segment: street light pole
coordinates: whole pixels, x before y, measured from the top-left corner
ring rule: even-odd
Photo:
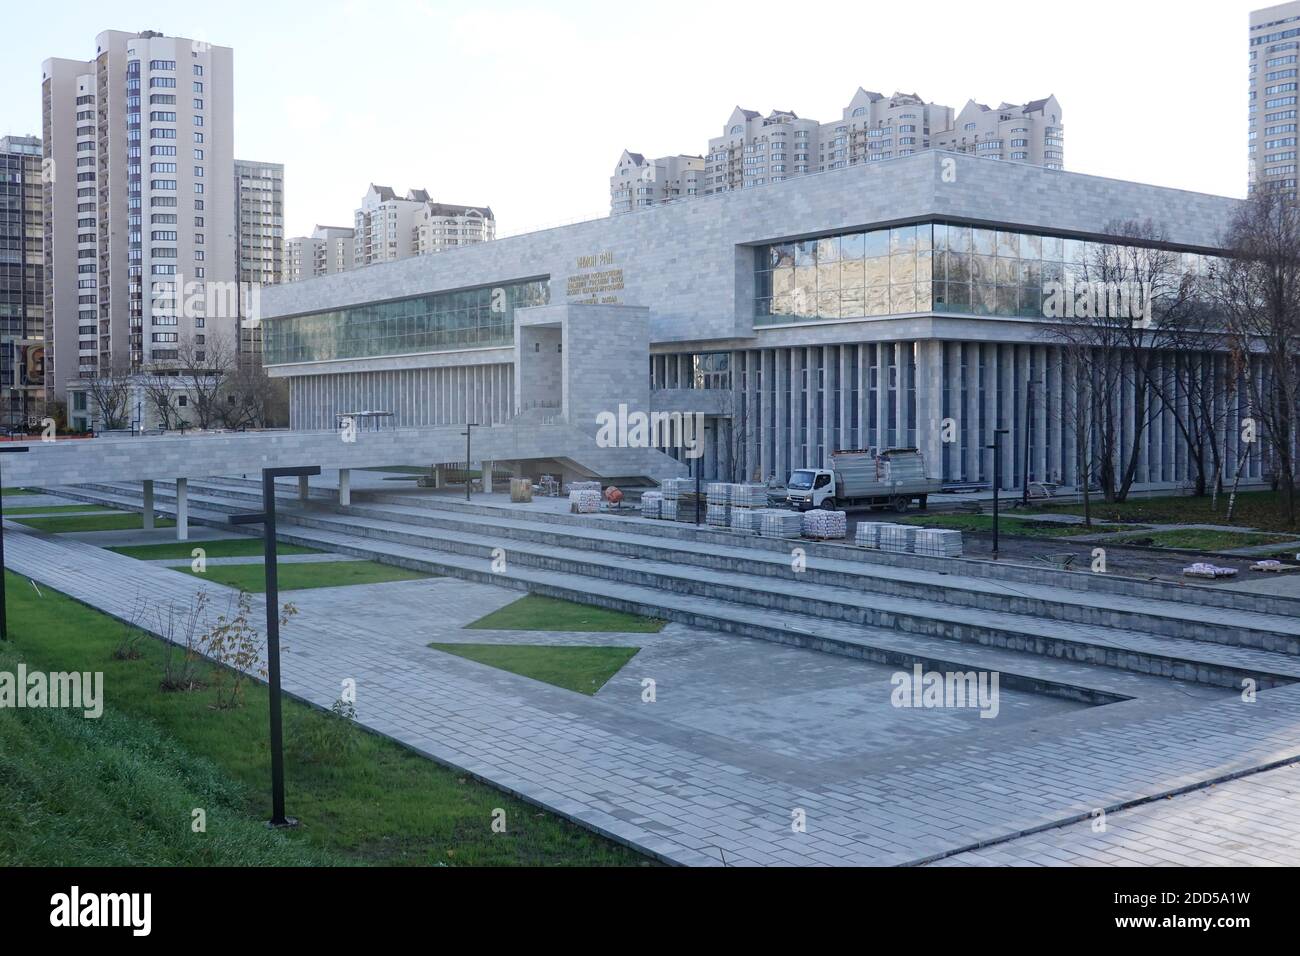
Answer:
[[[466,430],[463,434],[466,439],[466,451],[465,470],[464,474],[465,480],[465,495],[467,503],[471,498],[471,478],[470,474],[471,464],[471,431],[473,427],[476,427],[477,423],[466,422]]]
[[[1030,421],[1032,408],[1032,399],[1034,387],[1038,382],[1029,379],[1026,383],[1026,392],[1025,415],[1022,425],[1024,432],[1024,442],[1022,478],[1022,507],[1027,508],[1029,503],[1029,483],[1028,478],[1030,466],[1031,446]]]
[[[6,593],[3,521],[3,493],[0,489],[0,640],[7,640],[7,606]],[[30,447],[26,445],[0,444],[0,453],[24,453],[30,451]]]
[[[267,669],[269,692],[269,715],[272,770],[272,816],[267,825],[272,828],[292,828],[298,825],[298,820],[285,814],[281,694],[278,578],[275,497],[275,480],[280,477],[304,477],[318,475],[322,472],[319,466],[263,468],[263,512],[232,515],[229,520],[233,525],[262,523],[264,531],[264,559],[267,635]]]
[[[1008,433],[1010,429],[1000,428],[994,430],[994,442],[987,447],[993,451],[993,536],[992,549],[993,559],[997,561],[999,549],[999,499],[1001,475],[1001,445],[999,437]]]

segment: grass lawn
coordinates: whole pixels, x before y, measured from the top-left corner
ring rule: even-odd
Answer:
[[[1002,513],[999,517],[999,530],[1001,534],[1037,537],[1068,537],[1116,531],[1136,530],[1136,526],[1130,525],[1106,527],[1077,525],[1015,517]],[[898,518],[896,522],[935,528],[987,533],[992,533],[993,519],[991,514],[971,514],[964,513]]]
[[[115,509],[100,505],[86,503],[88,504],[75,504],[44,506],[26,506],[14,508],[5,508],[5,517],[27,514],[40,514],[47,513],[56,514],[62,512],[81,512],[103,514],[110,514],[121,513]]]
[[[530,594],[465,626],[473,629],[593,632],[657,633],[665,626],[664,621],[548,597]]]
[[[1139,533],[1120,539],[1119,543],[1141,543],[1154,547],[1176,549],[1208,551],[1220,551],[1245,547],[1277,544],[1292,540],[1300,540],[1300,535],[1291,536],[1285,535],[1253,534],[1225,531],[1194,529],[1183,529],[1170,531]]]
[[[169,865],[240,866],[288,866],[349,862],[343,855],[320,850],[305,841],[291,842],[251,815],[247,794],[221,767],[188,751],[154,722],[107,707],[98,719],[85,719],[80,711],[0,709],[0,866],[148,866]],[[193,808],[204,809],[206,833],[192,832]],[[18,657],[0,652],[0,670],[16,671]],[[32,589],[20,580],[11,587]]]
[[[285,700],[287,809],[302,821],[300,829],[274,834],[301,854],[320,853],[357,863],[385,865],[635,865],[649,862],[643,856],[341,720],[291,700]],[[123,625],[50,589],[42,587],[43,597],[22,577],[7,575],[11,642],[33,670],[103,671],[107,707],[154,727],[165,745],[208,762],[197,766],[177,756],[192,775],[161,774],[203,794],[192,801],[185,789],[175,805],[185,810],[181,822],[187,834],[192,806],[209,808],[209,836],[215,840],[227,839],[228,827],[213,825],[213,809],[223,798],[258,829],[269,812],[269,752],[267,742],[267,691],[261,684],[248,687],[245,705],[235,710],[213,709],[214,691],[160,692],[161,642],[146,637],[139,660],[118,660],[111,657]],[[156,818],[135,801],[134,777],[127,777],[130,795],[84,817],[70,863],[106,857],[136,829],[155,840]],[[6,786],[16,768],[29,767],[34,774],[47,759],[44,747],[16,751],[0,746],[0,787]],[[85,788],[112,771],[103,764],[85,763],[85,776],[64,778],[51,764],[49,787]],[[20,774],[15,785],[21,799],[0,801],[0,814],[29,814],[38,797]],[[11,826],[0,826],[0,847],[21,840],[27,847],[46,838],[40,826],[59,824],[47,814],[35,819],[36,833],[16,834]],[[492,832],[493,809],[505,809],[506,833]],[[208,763],[225,779],[204,784]],[[285,643],[292,648],[295,620],[285,628]],[[57,792],[45,799],[58,808]]]
[[[261,537],[241,537],[235,538],[185,542],[167,542],[156,544],[114,547],[107,550],[140,560],[177,559],[191,559],[194,548],[202,548],[208,558],[227,557],[262,556],[264,544]],[[278,542],[276,551],[280,555],[312,554],[323,553],[316,549]]]
[[[13,496],[32,496],[44,493],[23,488],[10,488],[0,489],[0,494],[6,497]]]
[[[367,561],[327,562],[278,565],[278,582],[280,591],[377,583],[428,578],[432,575],[390,565]],[[264,561],[250,564],[236,565],[208,565],[204,574],[197,574],[188,567],[178,567],[173,569],[222,584],[256,593],[265,591]]]
[[[143,526],[143,517],[140,513],[110,512],[104,514],[55,516],[49,517],[30,517],[17,522],[35,530],[52,533],[88,532],[118,530],[141,530]],[[155,517],[155,528],[174,527],[175,523],[173,519]]]
[[[432,648],[576,692],[593,695],[639,651],[639,647],[601,646],[568,646],[430,643]]]
[[[1227,494],[1219,494],[1217,509],[1211,509],[1211,497],[1180,496],[1134,499],[1111,505],[1095,498],[1092,503],[1092,514],[1095,519],[1130,521],[1138,523],[1197,524],[1226,524]],[[1258,491],[1238,494],[1233,524],[1265,531],[1289,532],[1297,531],[1287,524],[1284,495],[1280,492]],[[1043,511],[1078,514],[1084,513],[1082,504],[1056,505],[1040,505]]]

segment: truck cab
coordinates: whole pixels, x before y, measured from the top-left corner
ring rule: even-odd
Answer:
[[[792,473],[787,483],[787,503],[800,510],[823,507],[832,508],[835,503],[836,484],[834,472],[830,470],[805,468]]]

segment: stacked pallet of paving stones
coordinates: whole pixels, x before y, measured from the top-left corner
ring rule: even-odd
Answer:
[[[855,544],[860,547],[879,549],[879,529],[886,523],[878,522],[858,522],[855,531]]]
[[[595,491],[599,494],[602,490],[600,481],[576,481],[570,483],[565,487],[569,493],[580,491]]]
[[[962,532],[958,530],[944,529],[928,529],[922,528],[917,531],[915,536],[914,549],[916,554],[932,557],[960,557],[963,552]]]
[[[847,529],[847,517],[844,511],[829,511],[821,509],[815,509],[802,515],[802,533],[805,538],[816,540],[823,540],[842,539],[846,537]]]
[[[764,508],[768,506],[767,488],[764,484],[742,483],[730,485],[730,503],[734,509],[741,508],[753,509]]]
[[[661,492],[653,491],[648,491],[643,494],[641,500],[642,512],[642,516],[646,518],[658,519],[662,517],[663,496]]]
[[[706,523],[711,526],[727,528],[730,524],[732,484],[721,482],[710,482],[706,488]]]
[[[797,512],[778,509],[759,509],[756,513],[758,520],[758,530],[760,535],[768,537],[798,537],[802,531],[802,515]]]
[[[759,509],[743,507],[732,507],[730,521],[731,530],[739,533],[752,534],[757,531],[757,516]]]
[[[883,551],[906,553],[914,550],[916,536],[918,529],[914,526],[898,524],[882,524],[879,529],[878,535],[878,548]]]
[[[600,512],[601,494],[599,490],[585,489],[579,489],[569,491],[570,512],[584,514]]]

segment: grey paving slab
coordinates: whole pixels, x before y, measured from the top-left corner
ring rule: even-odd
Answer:
[[[783,751],[779,743],[754,743],[754,725],[740,726],[735,740],[721,722],[702,728],[621,699],[619,684],[588,698],[426,648],[435,634],[429,620],[465,602],[470,588],[496,589],[447,578],[300,592],[300,612],[286,632],[285,689],[324,707],[337,698],[343,678],[358,678],[360,720],[414,748],[677,862],[716,866],[721,857],[755,865],[908,863],[1063,823],[1098,807],[1110,808],[1294,758],[1300,751],[1294,730],[1300,722],[1300,689],[1293,685],[1264,691],[1253,704],[1231,697],[1140,700],[1009,720],[976,721],[964,732],[935,732],[883,753]],[[12,569],[111,612],[126,613],[128,581],[163,600],[187,602],[204,582],[70,540],[19,532],[7,536],[7,561]],[[807,812],[807,833],[790,829],[794,809]],[[719,681],[706,675],[690,692],[699,695]],[[785,650],[747,641],[754,655]]]

